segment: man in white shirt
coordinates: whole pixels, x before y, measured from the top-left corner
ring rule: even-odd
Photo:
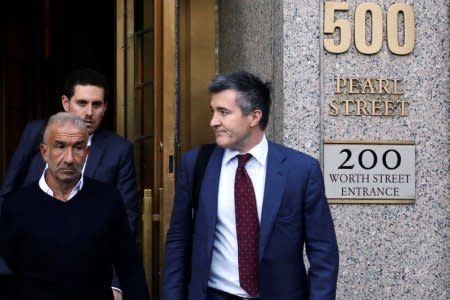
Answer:
[[[130,227],[135,234],[139,214],[136,178],[134,166],[133,145],[127,140],[108,130],[100,127],[108,105],[108,86],[106,78],[103,74],[92,69],[86,68],[72,71],[68,76],[64,85],[61,101],[64,111],[73,113],[79,116],[86,125],[89,136],[90,155],[86,161],[83,175],[111,185],[118,189],[126,209]],[[2,184],[0,188],[0,207],[2,206],[3,198],[10,193],[19,189],[32,182],[39,180],[46,166],[38,149],[42,139],[42,133],[46,120],[34,120],[29,122],[22,132],[20,141],[10,162]],[[121,300],[120,283],[115,275],[113,279],[112,286],[114,290],[115,300]]]
[[[115,266],[124,294],[131,299],[148,299],[145,277],[139,261],[135,241],[129,227],[125,209],[119,192],[110,186],[82,176],[82,172],[89,150],[88,143],[88,130],[83,120],[74,114],[64,112],[52,116],[48,121],[40,148],[42,157],[47,166],[38,182],[34,182],[19,190],[8,195],[3,204],[0,217],[0,261],[4,260],[6,267],[11,271],[9,288],[0,286],[0,295],[2,299],[90,299],[113,300],[113,292],[110,285],[113,274],[112,266]]]

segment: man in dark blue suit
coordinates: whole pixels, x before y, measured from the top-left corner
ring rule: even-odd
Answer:
[[[333,223],[324,190],[323,178],[318,161],[305,154],[267,140],[265,132],[269,116],[270,100],[270,87],[251,73],[242,71],[217,75],[208,88],[212,95],[210,105],[212,116],[210,124],[215,133],[217,145],[210,156],[201,185],[198,199],[194,199],[193,187],[196,176],[195,166],[198,158],[199,148],[189,152],[183,156],[177,176],[174,206],[166,242],[163,281],[163,300],[202,300],[259,299],[268,300],[291,299],[335,299],[338,270],[338,250]],[[309,270],[305,266],[303,256],[304,248],[309,262]]]
[[[62,105],[65,111],[78,115],[86,125],[89,135],[90,152],[84,167],[83,175],[114,186],[120,193],[126,209],[131,231],[135,233],[138,214],[138,208],[137,189],[132,144],[114,133],[99,127],[107,107],[108,86],[104,75],[92,69],[81,69],[71,73],[66,80],[62,98]],[[7,170],[4,181],[0,190],[0,208],[5,195],[39,179],[47,166],[39,152],[39,145],[42,140],[42,132],[46,122],[40,120],[29,122],[23,131],[20,141]],[[116,299],[120,299],[120,291],[115,289]],[[114,282],[113,286],[118,286],[118,282]]]

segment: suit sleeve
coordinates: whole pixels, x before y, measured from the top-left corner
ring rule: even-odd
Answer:
[[[135,239],[130,230],[126,214],[123,205],[118,197],[115,197],[115,203],[116,223],[114,237],[114,267],[121,284],[121,289],[123,293],[123,299],[138,300],[147,300],[149,299],[145,276],[142,266],[138,258],[138,254]]]
[[[185,300],[187,297],[187,289],[191,268],[192,222],[192,186],[193,166],[194,158],[188,156],[193,153],[189,153],[183,157],[180,167],[177,172],[177,178],[175,188],[175,196],[170,225],[166,239],[163,276],[163,292],[162,299],[167,300]]]
[[[318,300],[335,299],[339,260],[338,248],[332,219],[325,193],[322,173],[318,162],[314,161],[310,171],[308,184],[306,191],[306,197],[304,209],[306,254],[310,263],[310,268],[308,273],[308,277],[310,300],[316,299]]]
[[[42,128],[44,121],[33,121],[28,123],[23,131],[18,145],[9,164],[8,168],[6,172],[2,186],[0,188],[0,207],[7,194],[18,189],[22,184],[25,178],[28,165],[26,164],[30,162],[30,158],[34,153],[33,149],[37,136]]]
[[[132,144],[127,144],[126,150],[123,156],[121,157],[119,166],[117,179],[116,186],[120,193],[125,206],[126,211],[131,230],[133,235],[135,235],[136,231],[138,216],[138,209],[137,186],[136,175],[134,165],[134,161],[133,148]]]
[[[125,207],[126,213],[131,231],[131,233],[135,238],[136,232],[138,217],[138,207],[137,188],[136,175],[134,167],[134,161],[133,148],[132,144],[127,143],[126,150],[120,159],[117,178],[116,187],[120,194]],[[121,290],[121,283],[118,278],[115,267],[114,269],[112,287]]]

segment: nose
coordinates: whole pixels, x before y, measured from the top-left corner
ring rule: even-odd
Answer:
[[[210,126],[214,128],[214,127],[218,127],[220,124],[219,118],[218,118],[216,113],[213,113],[213,114],[210,121]]]
[[[85,112],[87,116],[92,116],[92,104],[88,104],[86,107],[86,108]]]
[[[69,165],[73,163],[73,150],[69,147],[68,147],[65,152],[64,159],[65,164]]]

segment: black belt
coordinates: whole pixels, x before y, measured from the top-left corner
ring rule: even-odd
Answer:
[[[228,300],[259,300],[259,298],[255,298],[243,297],[237,296],[223,291],[208,287],[207,295],[209,296],[213,296],[213,299]],[[214,298],[215,295],[218,298]],[[208,296],[207,299],[209,300]]]

